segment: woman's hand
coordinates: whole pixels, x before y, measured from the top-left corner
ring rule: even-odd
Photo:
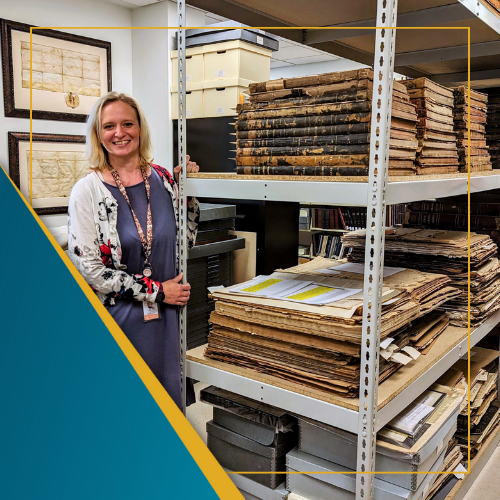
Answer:
[[[199,166],[195,163],[197,162],[190,161],[190,156],[186,154],[186,159],[187,173],[195,173],[199,171]],[[183,168],[179,165],[174,168],[174,173],[175,179],[178,183],[179,181],[179,176],[182,169]]]
[[[164,302],[171,305],[184,306],[187,302],[189,300],[191,287],[189,283],[184,285],[180,283],[183,277],[183,273],[181,273],[172,280],[168,280],[162,283],[165,296]]]

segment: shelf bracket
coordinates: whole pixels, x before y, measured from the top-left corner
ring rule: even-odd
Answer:
[[[182,168],[179,177],[179,206],[178,210],[179,222],[178,252],[179,264],[179,273],[183,273],[182,283],[187,284],[187,260],[188,256],[187,241],[187,208],[186,185],[186,124],[185,107],[186,97],[185,78],[186,70],[185,47],[186,10],[184,0],[178,0],[177,5],[178,31],[177,29],[178,43],[178,73],[177,77],[178,87],[178,163]],[[180,363],[182,410],[185,416],[186,413],[186,357],[187,341],[186,306],[179,308]]]
[[[373,500],[374,496],[374,481],[376,442],[376,419],[378,400],[379,358],[385,231],[386,193],[388,173],[390,131],[396,30],[387,28],[396,26],[397,10],[397,0],[378,0],[374,65],[370,152],[369,180],[367,198],[367,217],[362,336],[360,371],[360,384],[356,488],[356,498]]]

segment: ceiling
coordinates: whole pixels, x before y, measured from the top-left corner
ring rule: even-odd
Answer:
[[[492,7],[475,0],[398,0],[398,27],[437,27],[433,29],[410,29],[398,30],[396,38],[396,50],[395,71],[411,77],[427,76],[446,85],[456,85],[467,81],[468,51],[467,42],[468,30],[463,28],[470,27],[471,57],[471,81],[475,87],[500,86],[500,14],[494,12]],[[188,0],[190,5],[251,26],[265,28],[270,32],[284,37],[287,41],[301,47],[292,47],[285,42],[275,56],[273,66],[305,63],[303,57],[313,57],[322,58],[320,50],[337,58],[342,57],[372,66],[375,35],[374,30],[344,30],[339,28],[375,27],[377,0],[272,0]],[[306,27],[326,26],[337,28],[332,30],[302,29]],[[311,48],[315,53],[307,52]],[[438,29],[446,27],[454,29]]]

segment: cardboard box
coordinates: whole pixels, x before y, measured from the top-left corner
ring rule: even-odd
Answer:
[[[203,117],[203,89],[195,90],[186,91],[186,110],[185,114],[187,119],[192,118],[199,118]],[[177,88],[174,89],[176,90],[171,93],[171,103],[172,119],[178,119],[178,99]]]
[[[239,40],[235,40],[222,43],[207,45],[203,46],[204,60],[204,81],[219,80],[225,80],[233,78],[247,79],[253,81],[265,81],[270,79],[270,63],[272,52],[271,50],[252,45]]]
[[[204,78],[203,71],[204,66],[203,57],[203,47],[186,48],[186,71],[185,78],[187,90],[191,90],[190,85],[203,82]],[[177,86],[178,58],[178,51],[176,50],[170,52],[170,57],[172,61],[172,83]]]
[[[238,103],[244,101],[244,96],[248,91],[248,86],[252,81],[239,78],[233,78],[221,80],[205,81],[203,84],[204,93],[203,100],[203,117],[231,116],[236,116],[236,107]]]

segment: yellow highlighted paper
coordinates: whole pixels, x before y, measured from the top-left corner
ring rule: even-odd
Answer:
[[[280,279],[271,279],[273,278],[266,280],[250,287],[241,290],[241,292],[254,293],[260,292],[264,289],[268,288],[271,286],[281,282],[282,281],[284,281]]]
[[[288,299],[302,301],[336,290],[335,288],[322,286],[319,286],[314,289],[286,297]]]

